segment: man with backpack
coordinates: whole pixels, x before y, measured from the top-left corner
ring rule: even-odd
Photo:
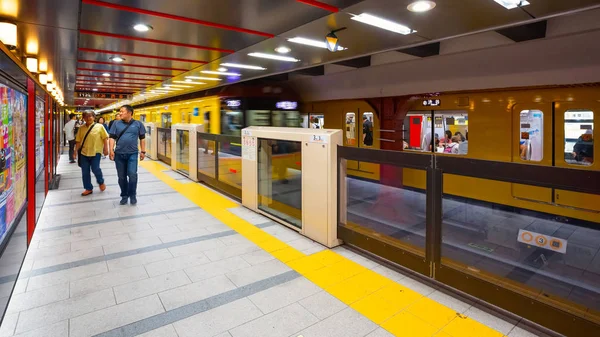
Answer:
[[[86,123],[80,127],[75,139],[75,150],[74,157],[77,158],[78,165],[81,167],[83,184],[85,191],[80,195],[85,196],[93,194],[93,186],[91,182],[91,176],[90,169],[94,173],[97,182],[101,191],[106,189],[104,182],[103,175],[100,166],[101,154],[108,155],[108,134],[102,125],[95,123],[95,115],[91,112],[84,112],[82,117]]]
[[[121,120],[115,120],[109,132],[110,140],[110,159],[115,161],[118,177],[118,181],[121,191],[121,205],[126,205],[128,201],[134,206],[137,202],[136,194],[138,175],[138,153],[140,161],[145,159],[145,128],[142,123],[133,119],[133,108],[129,105],[125,105],[120,108],[120,113]],[[138,138],[139,140],[139,149],[138,146]]]

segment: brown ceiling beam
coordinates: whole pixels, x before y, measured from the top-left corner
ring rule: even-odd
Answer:
[[[185,72],[189,70],[190,69],[174,68],[164,67],[152,66],[144,65],[130,64],[110,62],[105,61],[87,60],[78,60],[79,63],[89,63],[96,64],[111,65],[124,66],[141,68],[154,69],[165,70],[180,71]]]
[[[220,52],[225,53],[234,53],[235,50],[212,47],[197,45],[183,43],[161,40],[151,39],[111,33],[80,29],[79,32],[80,34],[89,35],[100,36],[112,38],[128,40],[160,44],[189,48]]]
[[[148,79],[133,77],[110,77],[111,81],[116,82],[128,81],[131,80],[141,82],[155,83],[162,82],[162,80],[154,79]],[[99,75],[97,76],[91,75],[77,74],[77,79],[87,80],[92,79],[105,79],[107,78]]]
[[[204,64],[209,63],[206,61],[195,60],[189,59],[185,59],[168,57],[151,55],[122,52],[118,52],[107,50],[96,49],[88,48],[79,48],[79,51],[83,52],[98,53],[125,56],[137,57],[144,58],[148,58],[164,60],[179,61],[184,62]],[[114,63],[117,64],[119,63]]]
[[[201,20],[180,16],[132,7],[101,1],[93,0],[82,0],[83,3],[98,6],[141,14],[159,17],[179,21],[201,25],[221,29],[262,36],[269,38],[273,38],[275,35],[258,31],[242,28],[222,24]]]
[[[79,68],[78,66],[77,71],[87,71],[101,73],[113,73],[126,74],[139,75],[143,75],[159,77],[173,77],[172,75],[160,74],[147,73],[131,72],[122,71],[108,70],[97,69],[89,68]]]

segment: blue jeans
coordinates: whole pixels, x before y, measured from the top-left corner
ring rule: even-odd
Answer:
[[[136,193],[138,176],[137,172],[138,170],[138,153],[125,154],[115,153],[115,157],[114,159],[116,166],[118,177],[118,181],[121,191],[120,195],[122,198],[129,197],[135,197]]]
[[[96,178],[97,183],[100,185],[104,183],[103,175],[100,166],[101,154],[97,153],[96,155],[92,157],[81,155],[81,161],[82,177],[83,183],[85,190],[93,190],[93,186],[91,180],[91,176],[90,169],[94,174]]]

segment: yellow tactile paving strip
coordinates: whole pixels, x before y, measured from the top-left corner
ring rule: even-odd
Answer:
[[[174,189],[202,208],[207,212],[296,271],[340,300],[396,336],[415,337],[503,337],[501,333],[453,310],[358,264],[330,250],[326,250],[310,255],[306,255],[230,212],[227,210],[240,205],[199,184],[187,184],[179,182],[163,172],[164,166],[156,162],[141,162],[143,167]]]

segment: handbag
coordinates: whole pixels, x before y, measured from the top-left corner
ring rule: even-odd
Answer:
[[[88,130],[85,135],[80,147],[79,146],[78,152],[77,163],[78,161],[78,166],[81,167],[82,149],[87,138],[90,132],[94,127],[96,124],[95,122]]]

